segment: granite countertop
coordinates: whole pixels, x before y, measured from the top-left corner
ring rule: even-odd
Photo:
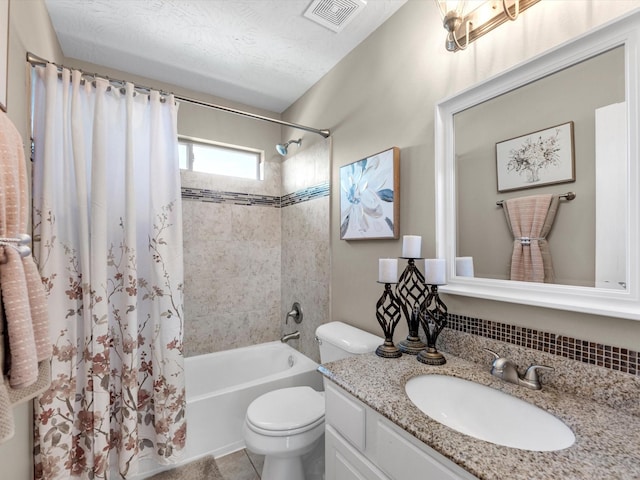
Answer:
[[[491,375],[489,369],[446,353],[447,364],[440,366],[429,366],[418,362],[414,356],[405,355],[397,359],[384,359],[372,353],[320,365],[319,370],[326,377],[394,423],[480,479],[513,480],[527,480],[542,479],[557,480],[618,479],[623,480],[640,479],[640,417],[592,401],[543,386],[543,390],[533,390],[505,382]],[[501,446],[465,435],[433,420],[420,411],[409,399],[404,390],[405,383],[412,377],[428,373],[455,376],[489,386],[523,399],[544,409],[562,420],[575,433],[576,441],[572,446],[564,450],[549,452],[534,452]]]

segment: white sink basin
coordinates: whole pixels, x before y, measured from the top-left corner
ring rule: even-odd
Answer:
[[[455,377],[434,374],[418,376],[410,379],[405,386],[406,393],[410,399],[420,410],[433,419],[461,433],[496,444],[530,451],[552,451],[567,448],[575,442],[575,435],[562,421],[549,413],[525,401],[489,387]]]

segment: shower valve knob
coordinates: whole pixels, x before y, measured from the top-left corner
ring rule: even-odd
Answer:
[[[292,308],[287,314],[285,319],[285,323],[288,324],[288,320],[291,316],[297,324],[301,323],[303,318],[303,313],[302,308],[298,302],[294,302],[292,306]]]

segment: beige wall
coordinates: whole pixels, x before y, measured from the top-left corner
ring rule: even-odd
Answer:
[[[29,139],[29,105],[26,93],[26,87],[28,80],[25,59],[28,51],[56,62],[62,60],[63,56],[42,0],[10,0],[9,34],[8,84],[7,107],[7,113],[20,132],[25,142]]]
[[[347,242],[339,239],[339,197],[336,191],[340,166],[392,146],[401,147],[401,235],[412,234],[423,235],[423,256],[435,257],[434,168],[434,106],[440,100],[612,19],[640,6],[640,1],[543,1],[526,11],[518,21],[507,23],[483,37],[464,51],[453,54],[444,50],[444,34],[435,2],[428,0],[411,0],[282,115],[285,120],[332,129],[333,145],[331,228],[332,255],[331,306],[333,319],[343,320],[378,334],[380,329],[375,319],[375,303],[382,291],[376,283],[378,258],[401,255],[401,240]],[[514,324],[629,348],[636,348],[640,341],[640,322],[573,313],[449,295],[445,300],[451,312],[474,317]],[[396,334],[397,341],[407,334],[406,326],[401,323]]]
[[[27,71],[25,64],[26,52],[30,51],[49,58],[53,61],[61,61],[62,54],[49,20],[48,15],[41,0],[10,0],[9,31],[8,83],[7,94],[7,114],[19,131],[25,143],[25,156],[29,150],[29,105],[26,93]],[[0,464],[2,478],[25,480],[32,478],[32,417],[31,401],[14,408],[15,437],[0,446]]]

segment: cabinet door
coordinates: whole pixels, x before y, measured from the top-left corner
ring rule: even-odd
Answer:
[[[418,447],[418,440],[410,440],[410,435],[387,420],[376,414],[377,422],[367,420],[368,425],[375,424],[377,453],[376,458],[376,465],[393,480],[404,480],[414,477],[416,472],[420,472],[420,478],[426,480],[476,480],[478,479],[424,444]]]
[[[342,438],[338,432],[331,426],[327,425],[325,429],[325,463],[326,467],[325,476],[325,480],[390,480],[371,463],[348,442]]]
[[[325,417],[326,423],[331,424],[342,437],[347,440],[360,451],[364,451],[366,447],[365,438],[366,407],[354,398],[349,395],[344,393],[337,388],[328,384],[325,387]]]

